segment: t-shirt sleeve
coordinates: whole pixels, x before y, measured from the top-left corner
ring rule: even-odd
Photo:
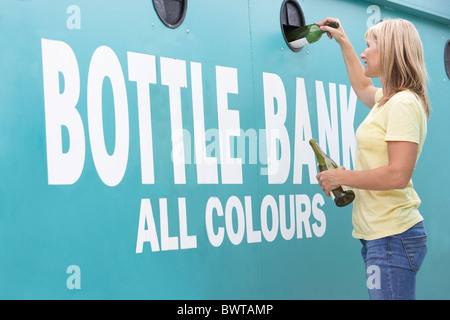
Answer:
[[[385,106],[389,108],[387,115],[387,121],[385,141],[405,141],[417,143],[420,143],[422,120],[423,115],[420,109],[421,107],[417,100],[406,98],[387,102]]]
[[[381,98],[382,98],[383,93],[382,88],[379,88],[376,92],[374,97],[375,103],[378,103]]]

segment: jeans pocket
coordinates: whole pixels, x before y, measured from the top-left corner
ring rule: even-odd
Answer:
[[[425,257],[427,252],[427,237],[425,234],[424,236],[408,237],[402,238],[402,243],[407,255],[412,269],[417,272],[420,268]]]

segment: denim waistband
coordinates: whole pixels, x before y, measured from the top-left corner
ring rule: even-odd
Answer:
[[[378,239],[370,240],[366,240],[360,239],[360,240],[363,245],[367,243],[367,242],[391,238],[389,237],[396,238],[401,238],[414,237],[427,236],[425,226],[423,221],[421,221],[416,224],[407,230],[402,233],[389,236]]]

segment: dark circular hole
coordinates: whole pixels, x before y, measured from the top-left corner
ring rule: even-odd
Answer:
[[[164,24],[170,28],[176,28],[181,25],[185,18],[187,9],[187,0],[153,0],[153,4],[157,14],[160,19]]]
[[[280,18],[281,27],[283,36],[290,49],[297,52],[303,48],[294,48],[290,46],[286,38],[286,32],[306,25],[304,15],[300,5],[296,0],[284,0],[281,7]]]
[[[449,79],[450,79],[450,40],[448,40],[445,46],[444,55],[444,60],[446,72]]]

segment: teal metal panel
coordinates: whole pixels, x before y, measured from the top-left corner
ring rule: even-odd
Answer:
[[[367,0],[370,2],[374,3],[374,4],[383,6],[389,10],[397,10],[414,15],[418,17],[425,18],[445,24],[450,25],[450,2],[443,0],[430,1],[418,0],[407,0],[409,1],[401,0]]]
[[[353,97],[338,44],[325,38],[297,53],[290,50],[282,37],[280,22],[281,0],[190,0],[185,20],[178,29],[169,29],[160,21],[150,0],[120,1],[1,1],[0,5],[0,164],[0,299],[367,299],[359,242],[351,237],[351,206],[339,209],[322,194],[315,180],[315,163],[306,143],[309,134],[317,138],[339,163],[353,169],[353,132],[369,111]],[[430,96],[433,108],[426,143],[413,180],[422,201],[421,209],[428,229],[430,250],[418,278],[418,298],[448,298],[446,270],[450,263],[446,253],[450,245],[445,204],[448,197],[450,171],[434,164],[437,155],[448,156],[444,143],[448,130],[449,81],[445,74],[443,49],[450,36],[449,26],[437,19],[421,19],[400,5],[395,12],[368,1],[305,0],[300,2],[308,25],[330,15],[340,18],[358,54],[365,50],[364,35],[367,27],[383,16],[400,17],[413,21],[422,37],[430,79]],[[203,146],[210,166],[199,166]],[[280,154],[265,143],[275,136]],[[63,162],[62,155],[73,156],[73,162]],[[58,173],[53,161],[60,161],[62,170]],[[430,10],[443,2],[428,2]],[[443,177],[430,185],[430,176]],[[64,107],[66,118],[56,111]],[[223,151],[230,150],[229,161]],[[271,171],[277,163],[280,171]]]

